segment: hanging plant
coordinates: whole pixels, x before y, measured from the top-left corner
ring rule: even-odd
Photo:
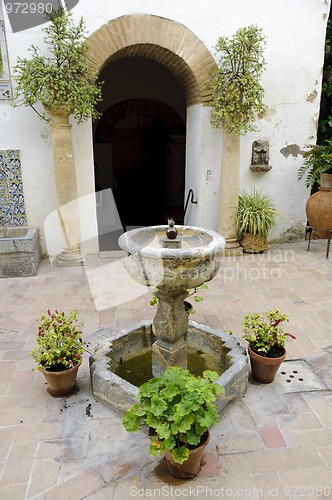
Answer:
[[[45,44],[48,49],[47,56],[42,55],[40,49],[33,45],[28,49],[32,55],[31,59],[18,57],[17,63],[14,69],[14,78],[17,84],[16,89],[17,106],[23,105],[29,106],[42,118],[49,122],[48,110],[56,111],[61,105],[65,112],[73,115],[78,123],[90,118],[97,118],[99,114],[94,106],[101,100],[101,90],[102,82],[98,82],[98,73],[90,66],[88,58],[88,48],[86,42],[86,31],[84,19],[82,17],[76,26],[71,14],[60,8],[55,10],[48,16],[50,23],[44,30],[45,36]],[[45,109],[40,111],[36,107],[37,103],[41,103]]]
[[[220,57],[219,65],[209,81],[209,87],[213,95],[212,106],[213,106],[211,122],[212,126],[218,128],[223,128],[226,133],[238,135],[256,130],[254,123],[258,115],[263,114],[265,109],[263,101],[264,89],[259,82],[266,64],[263,54],[266,43],[266,38],[262,33],[262,29],[254,25],[239,29],[232,38],[220,37],[217,42],[215,48]]]

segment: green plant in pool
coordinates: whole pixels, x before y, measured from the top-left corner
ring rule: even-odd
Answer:
[[[219,384],[215,383],[219,376],[216,372],[205,370],[202,377],[193,376],[188,370],[181,367],[171,367],[166,370],[161,377],[153,378],[139,387],[137,398],[139,402],[135,404],[123,414],[123,425],[128,432],[137,431],[143,423],[154,430],[156,434],[150,437],[150,454],[156,456],[171,449],[173,461],[181,464],[189,458],[189,450],[198,446],[203,442],[208,428],[219,421],[219,416],[215,406],[216,394],[224,394],[224,389]]]
[[[197,290],[201,289],[202,290],[208,290],[208,285],[204,283],[204,284],[201,285],[192,289],[187,290],[188,294],[187,298],[193,297],[194,301],[198,303],[204,300],[203,296],[197,294]],[[157,297],[154,292],[152,299],[150,301],[150,305],[155,306],[159,303],[159,301],[158,297]],[[188,308],[186,303],[186,299],[184,302],[184,306],[188,314],[195,314],[195,311],[196,312],[194,308]]]

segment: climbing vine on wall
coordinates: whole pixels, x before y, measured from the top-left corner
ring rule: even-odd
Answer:
[[[0,45],[0,78],[2,78],[4,69],[3,63],[2,52],[1,47],[1,43]]]
[[[328,140],[332,139],[332,23],[331,16],[327,23],[325,47],[325,56],[323,74],[323,78],[319,120],[317,136],[317,144],[323,144]]]

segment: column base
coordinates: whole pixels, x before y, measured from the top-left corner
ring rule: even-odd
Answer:
[[[160,345],[157,340],[152,346],[152,371],[153,377],[160,377],[164,372],[168,368],[172,366],[180,366],[187,369],[187,347],[185,342],[183,342],[175,348],[171,350],[166,348],[164,345]]]
[[[83,254],[83,255],[79,252],[62,251],[61,254],[58,255],[57,260],[57,266],[60,267],[73,267],[84,266],[86,263],[86,255]]]
[[[243,249],[236,238],[226,238],[226,244],[225,248],[222,253],[223,256],[239,256],[243,255]]]

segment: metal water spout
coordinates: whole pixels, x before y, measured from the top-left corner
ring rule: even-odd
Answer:
[[[175,227],[175,223],[173,218],[169,218],[168,220],[168,224],[169,226],[166,231],[166,236],[163,238],[162,243],[162,247],[165,248],[180,248],[181,246],[181,241],[179,237],[178,236],[178,232],[176,228]]]

